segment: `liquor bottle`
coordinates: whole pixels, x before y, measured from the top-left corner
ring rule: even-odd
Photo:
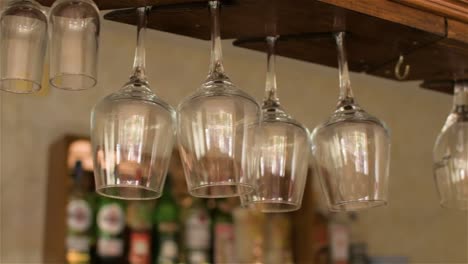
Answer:
[[[95,204],[95,196],[93,192],[89,192],[88,185],[89,172],[87,175],[83,170],[81,161],[77,161],[72,174],[73,180],[73,185],[67,205],[67,221],[66,256],[67,262],[71,264],[86,263],[94,263],[93,245],[95,244],[94,234]]]
[[[178,263],[179,251],[179,208],[172,194],[172,187],[170,181],[170,176],[168,174],[161,198],[157,202],[154,212],[153,219],[154,223],[155,237],[154,250],[155,254],[154,261],[155,264],[167,264]]]
[[[265,226],[265,262],[273,264],[286,264],[293,263],[292,255],[291,242],[291,223],[288,214],[280,213],[274,214],[269,214],[266,221]]]
[[[211,225],[211,219],[205,203],[202,199],[197,198],[193,198],[191,207],[188,210],[186,218],[185,216],[184,233],[184,244],[186,263],[191,264],[205,264],[210,262]]]
[[[100,264],[106,263],[111,264],[117,263],[120,264],[127,263],[127,260],[125,256],[125,205],[123,201],[106,197],[100,197],[99,206],[97,217],[98,234],[97,245],[97,256]]]
[[[213,263],[237,263],[235,256],[234,224],[233,220],[232,211],[231,207],[226,199],[218,199],[216,207],[214,211],[213,220],[213,229],[214,233],[213,246],[214,247],[213,252],[214,252]]]
[[[127,206],[127,222],[130,230],[129,233],[129,250],[128,259],[130,264],[151,264],[151,250],[152,228],[151,214],[153,207],[153,203],[150,201],[132,201]]]
[[[349,230],[350,232],[348,214],[338,213],[332,216],[330,222],[328,226],[329,230],[330,242],[330,246],[331,260],[333,264],[349,264]]]

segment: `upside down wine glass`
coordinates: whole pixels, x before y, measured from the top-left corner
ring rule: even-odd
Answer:
[[[464,210],[468,210],[468,81],[457,81],[454,87],[454,98],[452,111],[449,115],[436,141],[433,152],[433,168],[435,180],[439,195],[441,207]]]
[[[0,14],[0,89],[6,91],[16,93],[32,93],[40,90],[42,81],[47,41],[47,18],[44,9],[35,0],[16,0],[7,4],[5,9]]]
[[[244,154],[245,134],[248,124],[256,120],[259,109],[257,102],[250,96],[236,87],[226,75],[223,68],[219,22],[219,1],[209,1],[212,26],[211,40],[212,44],[210,69],[208,77],[196,92],[182,101],[178,107],[178,137],[179,149],[190,194],[197,197],[227,197],[238,196],[242,190],[247,192],[252,190],[247,178],[243,173],[242,158]]]
[[[253,191],[241,196],[241,201],[244,206],[254,208],[263,212],[286,212],[298,210],[301,206],[307,175],[310,151],[308,132],[304,127],[284,111],[280,104],[277,93],[275,66],[275,43],[278,37],[270,36],[266,38],[268,47],[266,85],[265,96],[259,121],[248,126],[247,133],[247,143],[245,160],[247,175],[254,187]]]
[[[316,128],[312,135],[312,149],[316,163],[315,167],[328,201],[330,211],[352,211],[379,206],[387,205],[387,196],[390,152],[390,136],[388,130],[383,122],[364,111],[355,101],[351,88],[344,44],[344,32],[335,34],[338,51],[338,58],[340,89],[340,94],[336,110],[328,120]]]
[[[133,71],[130,81],[124,85],[122,89],[106,97],[95,106],[91,115],[91,134],[95,172],[96,190],[100,195],[124,199],[151,199],[160,197],[168,168],[175,136],[175,112],[172,107],[163,101],[151,91],[145,73],[145,58],[144,37],[146,29],[147,15],[149,9],[143,7],[138,9],[138,19],[137,42]]]

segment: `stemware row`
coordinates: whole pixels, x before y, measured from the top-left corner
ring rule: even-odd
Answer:
[[[80,90],[94,87],[97,82],[97,56],[99,43],[100,23],[99,11],[93,0],[59,0],[54,2],[48,16],[43,8],[33,0],[14,0],[7,5],[0,18],[0,89],[10,92],[19,93],[32,93],[41,89],[47,42],[49,32],[50,73],[49,82],[53,87],[69,90]]]
[[[149,8],[138,8],[137,45],[132,76],[122,89],[106,97],[96,105],[92,112],[91,123],[97,193],[107,196],[128,199],[151,199],[160,197],[168,168],[173,143],[177,134],[178,145],[189,191],[192,196],[215,198],[239,196],[243,205],[255,208],[264,212],[284,212],[300,209],[312,151],[321,167],[315,173],[321,177],[332,210],[355,210],[385,204],[389,156],[389,136],[386,128],[379,120],[369,115],[356,104],[352,95],[343,43],[344,33],[336,34],[340,66],[341,93],[337,109],[331,119],[315,130],[311,140],[307,129],[289,115],[280,103],[277,94],[275,67],[275,43],[279,36],[267,36],[266,41],[268,49],[265,97],[261,107],[250,95],[236,87],[227,75],[223,66],[219,19],[219,1],[209,1],[212,27],[211,45],[211,58],[208,76],[198,89],[179,104],[176,111],[151,91],[145,75],[144,36]],[[314,145],[311,153],[311,141]]]

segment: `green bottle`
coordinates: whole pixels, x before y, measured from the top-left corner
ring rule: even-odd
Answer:
[[[67,262],[71,264],[86,263],[91,263],[93,254],[93,246],[95,243],[94,232],[95,234],[95,196],[93,192],[89,192],[89,181],[92,180],[83,170],[81,161],[77,161],[72,174],[73,180],[73,185],[67,205],[67,219],[66,256]]]
[[[128,259],[130,264],[151,264],[151,248],[152,226],[152,214],[154,201],[132,201],[127,204],[127,222],[129,229],[129,248]]]
[[[126,224],[125,219],[125,203],[121,200],[101,196],[99,200],[99,207],[97,217],[98,234],[97,245],[97,256],[99,260],[99,263],[126,263],[127,261],[125,254],[125,228]]]
[[[172,190],[170,180],[170,175],[168,175],[161,198],[157,202],[154,212],[154,224],[155,236],[154,251],[155,253],[154,264],[167,264],[178,263],[179,251],[179,208],[172,194]]]

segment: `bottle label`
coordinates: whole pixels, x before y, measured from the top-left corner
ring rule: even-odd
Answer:
[[[236,263],[234,248],[234,229],[232,223],[217,223],[215,226],[215,263]]]
[[[335,223],[329,225],[331,239],[331,257],[333,261],[337,262],[346,263],[349,257],[349,231],[346,225]]]
[[[209,261],[207,253],[200,251],[192,251],[188,253],[188,262],[191,263],[201,264],[208,263]]]
[[[176,242],[175,241],[171,239],[166,239],[168,240],[163,240],[161,241],[160,252],[159,261],[163,263],[173,263],[176,259],[178,255],[178,246]]]
[[[193,214],[187,219],[186,232],[186,241],[188,249],[199,249],[201,250],[210,248],[210,220],[208,216],[204,212],[200,210]]]
[[[66,243],[67,251],[68,251],[89,252],[90,246],[90,241],[89,237],[84,236],[70,235],[66,237]]]
[[[98,226],[101,231],[111,235],[117,235],[123,231],[125,223],[124,214],[123,209],[117,204],[107,204],[102,207],[99,211],[97,218],[97,222]]]
[[[83,200],[71,200],[67,206],[67,225],[70,231],[79,232],[84,232],[91,227],[92,220],[92,214],[91,209],[87,201]]]
[[[119,257],[123,255],[124,248],[124,244],[122,239],[114,238],[100,238],[98,239],[97,248],[97,252],[99,256],[104,257]]]
[[[129,258],[131,263],[145,264],[149,264],[150,262],[150,245],[151,237],[149,233],[147,232],[132,232],[130,238],[130,254]]]

